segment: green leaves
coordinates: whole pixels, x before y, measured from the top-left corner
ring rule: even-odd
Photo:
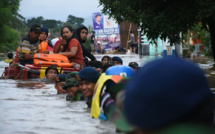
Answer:
[[[17,30],[14,29],[18,29],[19,25],[21,21],[20,19],[21,17],[22,16],[17,13],[18,12],[20,0],[1,0],[0,3],[0,38],[0,52],[15,50],[18,45],[19,39],[19,35]]]
[[[118,22],[127,21],[139,24],[142,23],[141,28],[146,34],[148,38],[153,40],[158,38],[159,36],[163,39],[169,38],[171,43],[179,42],[182,39],[177,35],[181,32],[185,32],[197,23],[208,17],[215,16],[215,0],[188,0],[190,1],[182,0],[181,1],[175,0],[132,0],[134,1],[126,0],[100,0],[100,4],[105,8],[101,11],[104,13],[109,10],[111,16],[117,20]]]

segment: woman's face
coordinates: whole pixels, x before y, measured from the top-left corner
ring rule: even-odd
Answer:
[[[108,58],[104,58],[102,62],[102,63],[104,67],[104,65],[108,60],[109,62]]]
[[[72,37],[73,33],[74,32],[72,32],[66,27],[64,28],[63,28],[62,32],[62,36],[66,36],[67,38],[68,39]]]

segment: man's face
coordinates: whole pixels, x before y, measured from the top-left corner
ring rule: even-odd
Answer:
[[[68,92],[62,88],[65,84],[65,82],[59,82],[55,84],[55,88],[58,92],[59,94],[66,93]]]
[[[98,16],[95,18],[97,22],[100,22],[101,20],[101,16]]]
[[[93,95],[95,84],[95,83],[84,80],[85,81],[80,81],[79,88],[85,97],[89,97]]]
[[[73,97],[75,97],[75,95],[77,92],[79,88],[80,87],[74,86],[70,86],[66,88],[68,89],[67,90],[69,94]]]
[[[29,32],[31,40],[33,41],[37,41],[39,39],[40,33],[40,32],[31,31]]]
[[[82,29],[80,33],[80,37],[82,40],[86,40],[88,33],[86,29]]]
[[[40,40],[44,41],[44,39],[45,41],[48,36],[46,32],[41,32],[40,35]]]
[[[52,81],[56,79],[55,78],[57,75],[57,71],[54,69],[49,69],[47,73],[46,78]]]
[[[114,65],[123,65],[118,61],[114,61]]]

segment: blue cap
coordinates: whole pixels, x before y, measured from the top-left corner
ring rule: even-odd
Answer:
[[[78,79],[81,81],[84,80],[91,82],[96,83],[98,79],[100,76],[99,72],[94,68],[90,67],[86,67],[84,68],[80,71],[79,72],[77,75],[78,75]]]
[[[121,58],[117,56],[115,56],[111,59],[114,61],[117,61],[121,63],[122,65],[123,63],[123,62]]]
[[[198,66],[193,63],[187,61],[176,57],[168,57],[156,60],[149,63],[139,69],[125,88],[126,92],[125,98],[124,109],[125,114],[129,122],[136,126],[146,130],[159,128],[165,126],[163,125],[174,123],[174,121],[180,120],[183,116],[190,113],[194,109],[208,98],[213,97],[213,95],[209,87],[207,79],[204,73]]]
[[[63,73],[64,74],[58,74],[55,79],[55,83],[61,82],[65,82],[65,81],[67,74]]]
[[[48,32],[49,32],[47,28],[46,27],[42,27],[41,30],[41,32],[46,32],[48,36]]]

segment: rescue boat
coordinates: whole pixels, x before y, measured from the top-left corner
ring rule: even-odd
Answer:
[[[81,65],[74,63],[70,63],[67,57],[62,55],[56,54],[43,54],[39,53],[34,55],[34,64],[27,64],[24,66],[18,63],[11,63],[9,67],[5,67],[5,70],[2,75],[1,78],[10,79],[21,79],[28,80],[26,79],[44,78],[45,76],[45,72],[48,66],[49,67],[51,65],[56,65],[59,73],[63,73],[78,72],[83,68],[82,65]],[[96,69],[99,71],[100,71],[100,69]]]

